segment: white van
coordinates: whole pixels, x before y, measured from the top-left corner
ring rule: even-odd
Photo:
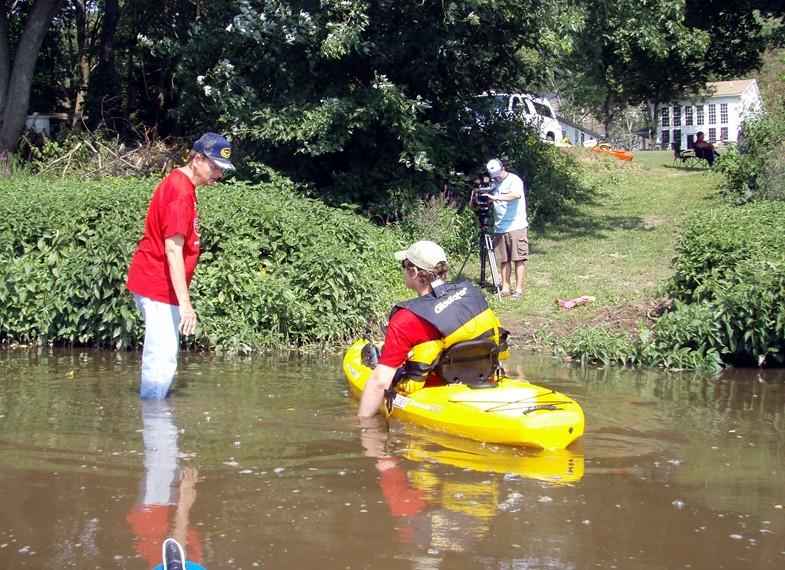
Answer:
[[[523,120],[537,127],[540,131],[543,140],[550,142],[562,141],[563,136],[562,131],[552,107],[547,99],[527,93],[499,93],[491,92],[479,96],[491,98],[495,101],[492,106],[495,114],[518,120]]]

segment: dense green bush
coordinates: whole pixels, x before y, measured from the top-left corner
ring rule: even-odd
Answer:
[[[134,311],[127,297],[122,294],[128,263],[140,235],[150,184],[114,179],[90,183],[14,176],[0,179],[0,262],[4,275],[0,285],[0,339],[24,342],[64,342],[74,344],[104,345],[128,342],[140,328],[135,323]],[[140,185],[148,192],[137,190]]]
[[[759,200],[785,200],[785,103],[770,97],[763,110],[758,116],[745,120],[742,137],[737,146],[732,146],[721,156],[716,165],[716,169],[723,174],[721,190],[724,199],[731,204],[738,205]]]
[[[675,273],[667,292],[674,298],[688,302],[715,300],[725,292],[731,284],[739,279],[738,271],[748,266],[752,272],[764,273],[768,262],[781,263],[785,258],[785,235],[782,231],[782,221],[785,217],[785,202],[761,202],[740,207],[726,207],[693,216],[683,228],[676,249],[677,255],[673,262]]]
[[[666,290],[674,300],[674,308],[656,319],[651,329],[642,331],[637,339],[604,329],[585,329],[565,338],[546,337],[546,342],[558,353],[586,362],[634,364],[672,368],[715,368],[721,366],[785,366],[785,235],[782,231],[782,221],[785,217],[785,202],[761,202],[740,207],[727,207],[694,216],[684,229],[677,246],[677,256],[674,261],[675,274]]]
[[[192,283],[192,296],[200,321],[194,346],[246,350],[269,346],[323,344],[356,335],[388,310],[394,298],[402,295],[397,265],[392,261],[392,252],[404,243],[398,231],[379,228],[355,214],[330,208],[304,197],[287,181],[277,180],[267,185],[223,184],[199,189],[203,255]],[[14,176],[0,180],[0,261],[5,275],[0,285],[0,341],[60,343],[121,348],[138,344],[143,333],[140,317],[124,285],[131,256],[141,238],[147,205],[158,180],[105,179],[97,183]]]
[[[668,289],[669,294],[676,299],[689,303],[707,304],[721,332],[718,339],[709,339],[723,354],[723,361],[733,365],[784,365],[785,360],[785,235],[782,231],[782,221],[785,217],[785,203],[778,201],[765,201],[738,207],[727,207],[694,217],[679,241],[674,266],[676,272]]]

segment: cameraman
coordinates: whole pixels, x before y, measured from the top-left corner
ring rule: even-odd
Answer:
[[[487,165],[488,174],[495,183],[493,191],[487,195],[493,205],[494,213],[494,230],[493,241],[494,253],[501,266],[502,296],[509,296],[511,291],[511,262],[515,267],[515,292],[511,298],[520,298],[523,294],[523,282],[525,274],[525,263],[528,259],[529,251],[527,230],[528,224],[524,184],[523,180],[515,174],[508,172],[500,160],[492,158]]]

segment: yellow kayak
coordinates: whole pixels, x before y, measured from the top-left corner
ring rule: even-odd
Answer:
[[[578,403],[561,393],[525,382],[503,377],[498,381],[481,388],[461,384],[427,387],[408,394],[395,393],[391,417],[411,422],[433,430],[484,442],[523,446],[544,449],[564,449],[584,433],[584,414]],[[344,358],[343,367],[352,393],[359,397],[372,370],[362,362],[362,349],[369,341],[360,339],[350,347]]]

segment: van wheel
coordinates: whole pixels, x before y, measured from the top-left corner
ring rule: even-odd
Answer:
[[[555,137],[553,133],[548,133],[546,136],[546,141],[553,142],[555,142]]]

